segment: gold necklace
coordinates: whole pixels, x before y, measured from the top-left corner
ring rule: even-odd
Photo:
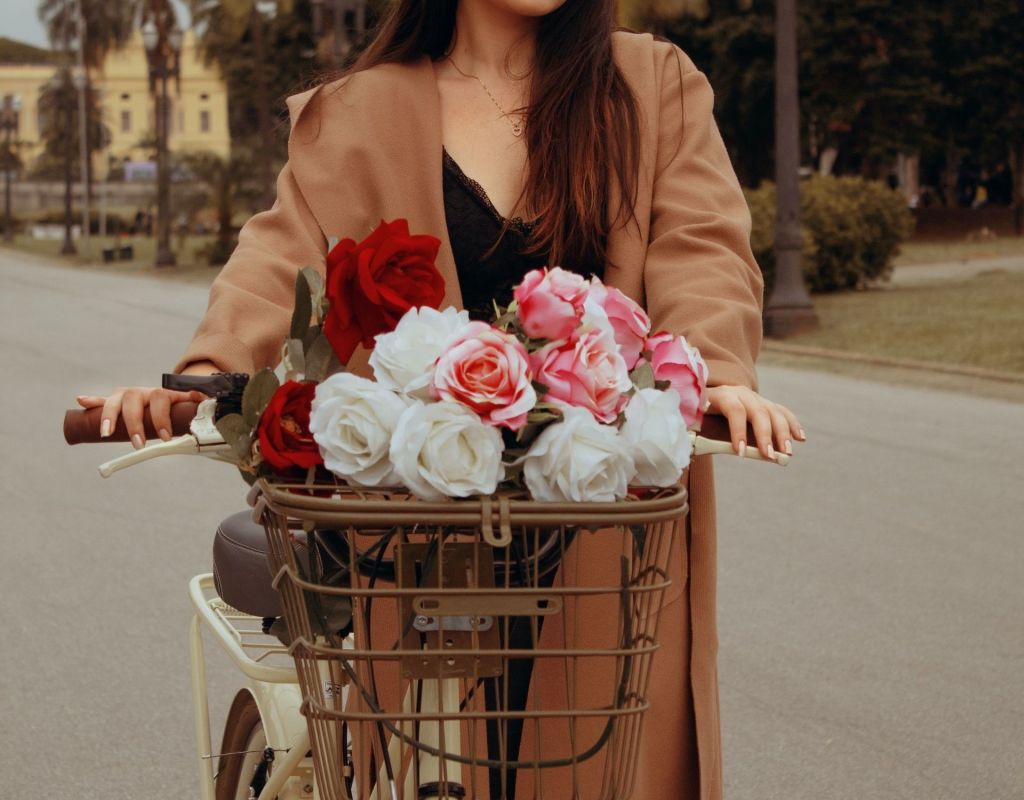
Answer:
[[[511,123],[513,135],[517,138],[521,136],[524,130],[524,119],[522,114],[513,115],[505,111],[486,85],[478,76],[465,73],[457,66],[451,56],[447,55],[446,57],[459,74],[466,78],[471,78],[477,81],[502,115]]]

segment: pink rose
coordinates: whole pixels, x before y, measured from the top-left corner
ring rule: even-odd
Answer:
[[[632,369],[638,361],[646,339],[651,329],[651,321],[643,308],[616,288],[607,286],[596,277],[591,280],[591,285],[584,304],[585,312],[584,323],[589,323],[612,333],[628,368]]]
[[[532,375],[526,349],[516,338],[485,323],[477,321],[469,323],[448,345],[437,361],[433,379],[434,394],[439,398],[458,402],[474,411],[487,424],[516,430],[525,424],[527,415],[537,402],[536,393],[531,382]]]
[[[611,335],[600,329],[595,328],[575,335],[567,341],[553,342],[530,356],[536,380],[549,389],[542,399],[555,405],[578,407],[590,411],[595,418],[604,423],[612,423],[629,398],[625,394],[632,386],[627,367]]]
[[[534,339],[563,339],[569,337],[578,326],[582,317],[584,301],[587,293],[587,281],[580,275],[556,267],[551,269],[534,270],[528,273],[514,290],[514,298],[517,304],[517,315],[527,336]]]
[[[670,334],[666,332],[659,332],[647,340],[645,349],[651,352],[651,362],[656,380],[669,382],[680,396],[680,411],[686,422],[688,428],[701,422],[707,398],[707,367],[700,354],[696,349],[689,346],[684,337]]]

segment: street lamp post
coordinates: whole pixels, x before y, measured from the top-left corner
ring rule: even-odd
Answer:
[[[4,228],[3,241],[12,242],[14,237],[12,215],[11,179],[14,157],[12,143],[12,135],[17,133],[19,125],[19,115],[21,108],[21,98],[15,95],[6,95],[3,99],[2,111],[0,111],[0,121],[4,134],[4,162],[5,184]]]
[[[168,154],[169,112],[168,80],[179,76],[180,56],[182,34],[165,12],[158,11],[146,21],[142,28],[142,34],[148,61],[150,88],[156,95],[155,104],[155,116],[157,140],[157,178],[158,182],[157,201],[157,250],[155,263],[156,267],[175,266],[176,258],[170,248],[171,221],[170,196],[170,167]]]
[[[80,178],[82,197],[82,226],[81,239],[84,255],[88,259],[91,255],[91,214],[89,186],[89,174],[90,170],[89,157],[87,106],[86,94],[88,82],[84,70],[74,72],[73,79],[74,87],[78,95],[79,123],[80,168],[81,172]]]
[[[775,102],[777,211],[775,245],[775,285],[766,307],[764,328],[769,336],[782,338],[818,328],[818,320],[804,282],[801,265],[803,240],[800,217],[799,179],[800,147],[800,131],[798,97],[798,73],[796,31],[796,0],[776,0],[776,97]]]

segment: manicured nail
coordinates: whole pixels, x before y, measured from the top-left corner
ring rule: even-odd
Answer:
[[[801,440],[806,440],[806,435],[802,427],[799,431],[799,436]]]
[[[784,450],[787,455],[793,455],[793,448],[791,440],[787,439],[784,443]]]
[[[101,424],[101,429],[100,433],[102,439],[111,436],[111,420],[107,419],[104,419]]]
[[[743,439],[739,443],[737,450],[737,455],[744,458],[746,449],[746,443]]]
[[[136,450],[140,449],[144,446],[144,442],[142,436],[138,434],[134,434],[131,438],[132,445]]]
[[[161,439],[165,441],[169,440],[171,437],[169,432],[164,428],[159,428],[158,434]]]
[[[767,448],[769,458],[774,459],[775,457],[775,452],[774,448],[770,443]]]

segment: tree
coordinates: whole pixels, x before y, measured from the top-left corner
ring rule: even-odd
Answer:
[[[81,180],[81,164],[78,157],[80,132],[78,93],[69,67],[61,67],[50,82],[42,90],[38,103],[41,140],[44,146],[43,155],[52,163],[69,161],[68,172],[72,180]],[[87,140],[92,154],[109,145],[111,131],[103,124],[102,115],[95,91],[87,90],[86,103],[87,125]]]
[[[816,157],[826,148],[834,148],[838,155],[836,170],[879,178],[896,154],[936,145],[938,139],[929,123],[934,110],[947,103],[938,75],[942,66],[930,47],[940,16],[926,0],[817,0],[800,4],[800,56],[801,106],[808,157]],[[772,174],[774,73],[774,0],[709,0],[706,15],[687,14],[667,27],[666,34],[684,48],[707,74],[716,92],[716,116],[743,182],[753,186]]]
[[[274,35],[273,22],[265,19],[256,0],[189,0],[193,23],[199,31],[203,56],[207,63],[216,62],[226,76],[238,69],[242,48],[250,51],[245,61],[247,96],[252,102],[257,120],[256,132],[265,145],[261,150],[260,166],[262,190],[262,207],[269,207],[273,200],[274,192],[273,178],[276,153],[272,146],[268,146],[272,139],[271,120],[273,115],[271,86],[278,59],[275,54],[274,64],[269,63],[267,56],[269,39]],[[277,17],[292,14],[293,0],[277,0]]]
[[[127,43],[134,29],[134,24],[143,0],[41,0],[38,10],[38,14],[54,47],[68,52],[79,39],[78,10],[79,1],[85,24],[85,37],[83,45],[85,69],[85,90],[88,97],[93,95],[92,72],[100,68],[111,50],[119,49]],[[92,193],[93,173],[90,159],[87,181],[88,191]],[[98,149],[91,141],[89,147],[90,154]],[[70,62],[75,59],[69,55],[65,55],[65,61]]]
[[[246,194],[249,188],[253,160],[250,154],[242,148],[235,148],[228,159],[211,152],[192,152],[179,155],[179,161],[189,176],[202,182],[206,187],[205,204],[215,207],[217,222],[217,238],[208,255],[211,264],[222,265],[233,251],[235,244],[233,222],[238,200]]]

